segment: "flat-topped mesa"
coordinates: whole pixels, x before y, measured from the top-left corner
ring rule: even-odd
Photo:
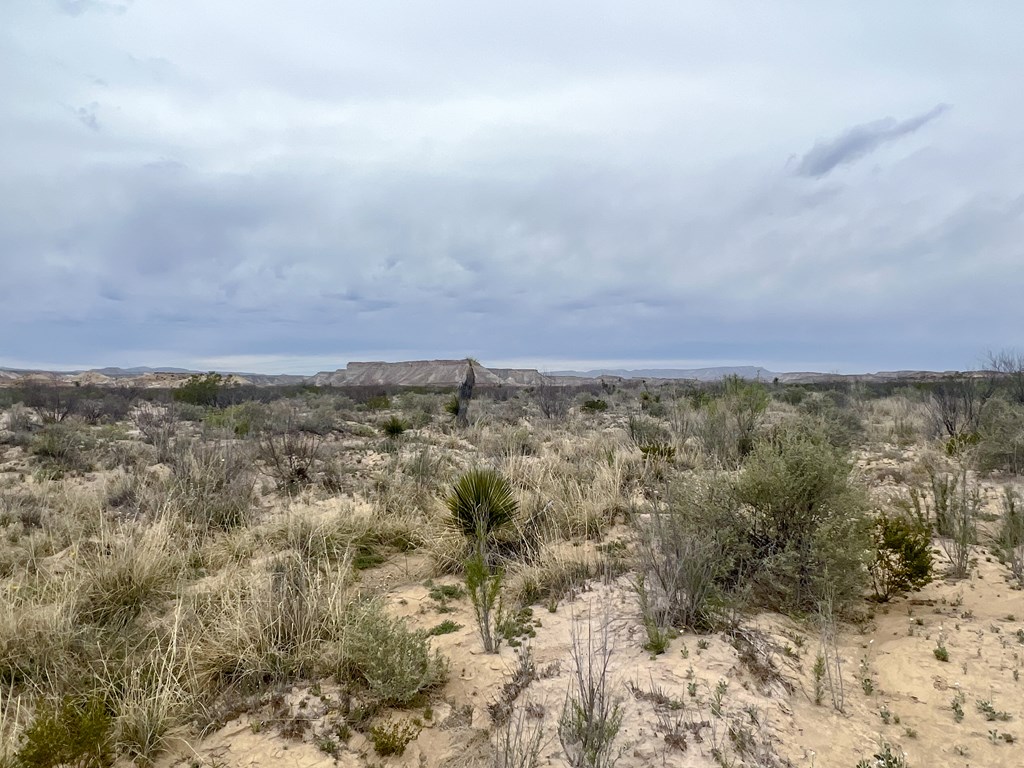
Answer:
[[[318,373],[311,379],[311,383],[320,386],[459,386],[465,377],[467,363],[465,359],[453,360],[408,361],[392,363],[379,361],[371,362],[349,362],[344,370]],[[535,386],[548,382],[547,377],[533,369],[520,369],[488,368],[475,363],[476,382],[478,386]]]

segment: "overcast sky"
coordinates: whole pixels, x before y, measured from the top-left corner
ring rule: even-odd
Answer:
[[[986,350],[1024,346],[1024,44],[1024,4],[1017,2],[573,2],[258,0],[1,0],[0,5],[0,366],[62,368],[151,365],[298,373],[342,367],[351,360],[477,356],[484,364],[525,364],[539,367],[763,365],[774,370],[873,371],[887,368],[975,368]]]

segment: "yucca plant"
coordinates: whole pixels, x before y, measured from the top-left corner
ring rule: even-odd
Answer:
[[[472,601],[485,652],[496,653],[500,644],[497,626],[499,621],[503,575],[501,569],[492,570],[488,561],[488,542],[495,533],[513,522],[518,506],[511,485],[503,475],[490,468],[474,468],[462,475],[455,484],[446,502],[452,514],[452,522],[474,546],[473,552],[464,563],[467,589]]]
[[[475,468],[468,471],[458,479],[446,501],[448,507],[452,514],[452,521],[467,539],[483,543],[501,529],[511,524],[518,509],[518,504],[509,481],[497,471],[487,468]]]

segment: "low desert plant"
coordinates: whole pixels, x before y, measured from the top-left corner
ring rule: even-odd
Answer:
[[[125,672],[124,680],[109,680],[110,689],[119,690],[114,727],[117,750],[144,765],[149,765],[166,748],[168,734],[196,712],[197,684],[193,677],[186,638],[179,636],[179,614],[168,640],[158,642],[140,663],[132,663]]]
[[[233,529],[248,523],[253,515],[255,500],[255,478],[249,458],[241,448],[228,442],[218,445],[196,441],[176,443],[168,497],[175,509],[191,524],[198,526],[201,532]]]
[[[56,469],[64,471],[84,472],[92,469],[93,464],[89,453],[96,444],[87,427],[70,419],[45,425],[35,436],[30,446],[31,452]]]
[[[495,756],[493,768],[537,768],[540,764],[540,751],[543,744],[543,713],[538,717],[534,717],[529,711],[529,705],[517,708],[495,728]]]
[[[621,727],[623,714],[620,700],[613,693],[610,665],[614,651],[608,620],[602,619],[596,630],[592,618],[588,617],[585,623],[574,619],[571,631],[572,678],[558,727],[559,738],[573,768],[602,768],[613,765],[615,761],[614,743]]]
[[[271,683],[284,682],[311,675],[315,669],[329,665],[332,643],[353,621],[347,591],[347,568],[329,569],[320,567],[295,554],[288,554],[272,560],[264,571],[239,574],[234,580],[196,598],[202,610],[204,628],[194,653],[196,668],[206,687],[218,688],[229,683],[242,692],[256,691]]]
[[[502,637],[497,627],[501,616],[501,592],[503,576],[501,569],[492,569],[480,553],[475,552],[464,563],[466,587],[470,597],[484,650],[488,653],[498,653]]]
[[[117,631],[125,630],[145,609],[155,610],[176,594],[179,574],[182,566],[180,533],[175,531],[167,518],[144,528],[129,527],[121,530],[104,531],[99,545],[94,552],[84,554],[80,586],[76,591],[76,614],[78,621]]]
[[[209,407],[217,405],[219,396],[226,385],[223,376],[214,372],[204,374],[197,374],[190,376],[186,382],[173,392],[174,401],[193,405]]]
[[[381,430],[388,438],[395,438],[399,437],[409,429],[409,422],[396,415],[392,415],[390,418],[383,422],[381,426]]]
[[[83,697],[66,696],[54,702],[44,700],[37,706],[32,722],[24,731],[21,744],[15,756],[14,765],[18,768],[55,768],[66,765],[81,768],[100,768],[112,765],[114,760],[112,719],[105,700],[94,694]]]
[[[812,611],[825,592],[829,591],[837,611],[841,611],[861,594],[867,575],[864,554],[870,550],[866,513],[867,499],[864,490],[851,479],[851,463],[845,452],[829,444],[819,432],[798,424],[780,428],[774,435],[757,443],[736,483],[736,497],[749,510],[743,535],[750,548],[750,559],[758,598],[768,607],[797,612]]]
[[[940,537],[940,543],[950,561],[950,575],[954,578],[965,578],[969,572],[971,548],[976,541],[978,512],[981,506],[980,490],[976,484],[972,486],[969,482],[966,468],[962,466],[958,474],[933,479],[934,496],[936,504],[936,529]]]
[[[884,603],[897,594],[922,587],[931,580],[932,559],[930,533],[926,528],[906,518],[882,514],[875,521],[871,531],[876,555],[868,566],[876,599]]]
[[[691,485],[680,485],[672,488],[665,505],[652,505],[648,512],[637,519],[638,533],[636,551],[640,571],[635,585],[645,608],[645,623],[659,629],[670,627],[688,628],[697,631],[708,631],[713,625],[714,607],[721,590],[719,582],[732,566],[727,548],[721,536],[729,536],[727,527],[717,525],[722,511],[714,507],[724,502],[718,489],[698,488]]]
[[[404,620],[389,616],[379,602],[371,602],[357,607],[345,634],[341,649],[340,675],[365,687],[375,704],[381,706],[405,706],[422,694],[442,684],[446,680],[448,669],[447,663],[439,653],[430,651],[427,631],[409,629]]]
[[[417,738],[421,728],[409,721],[402,721],[389,719],[371,726],[370,738],[373,743],[376,753],[382,757],[403,755],[409,743]]]
[[[1024,505],[1016,491],[1010,488],[1005,488],[1001,501],[1002,505],[1002,517],[997,535],[997,546],[1001,558],[1009,567],[1011,572],[1019,583],[1024,584]]]
[[[857,764],[857,768],[909,768],[905,753],[901,751],[894,751],[894,748],[889,743],[883,742],[879,747],[878,751],[869,759],[862,759]]]
[[[459,531],[470,541],[486,541],[499,531],[513,523],[518,506],[511,484],[497,471],[487,468],[476,468],[468,471],[458,479],[445,502],[452,515],[452,521]]]
[[[266,472],[274,478],[280,490],[293,490],[306,486],[314,480],[315,470],[320,460],[320,450],[322,439],[319,435],[292,427],[290,422],[283,431],[265,433],[259,437],[257,455],[264,465]]]

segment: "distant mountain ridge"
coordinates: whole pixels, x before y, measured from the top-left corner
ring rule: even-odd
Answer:
[[[548,375],[557,376],[589,378],[612,377],[627,379],[641,378],[646,379],[685,379],[703,381],[715,381],[733,375],[746,379],[770,381],[781,375],[759,366],[723,366],[688,369],[597,369],[585,371],[550,371]]]
[[[345,369],[339,369],[333,372],[321,372],[312,377],[308,382],[317,386],[375,385],[412,386],[459,386],[465,377],[468,363],[464,360],[429,360],[398,362],[349,362]],[[550,382],[550,378],[533,369],[519,369],[489,368],[479,364],[474,364],[477,385],[535,386]]]
[[[534,387],[543,385],[576,386],[610,380],[623,381],[642,379],[652,382],[686,381],[711,382],[733,375],[746,379],[789,384],[835,383],[839,382],[934,381],[957,375],[976,376],[991,375],[981,371],[931,371],[905,370],[858,374],[807,372],[775,372],[759,366],[727,366],[687,369],[597,369],[586,371],[567,370],[543,372],[528,368],[492,368],[476,363],[475,369],[478,385],[485,386]],[[391,362],[376,361],[347,363],[346,367],[309,376],[285,374],[260,374],[220,371],[230,385],[289,386],[306,385],[332,387],[355,386],[396,386],[457,387],[466,375],[466,359]],[[0,368],[0,386],[16,386],[20,383],[40,383],[124,387],[163,388],[182,386],[190,375],[206,372],[179,368],[138,366],[131,368],[109,367],[83,371],[49,371]]]

